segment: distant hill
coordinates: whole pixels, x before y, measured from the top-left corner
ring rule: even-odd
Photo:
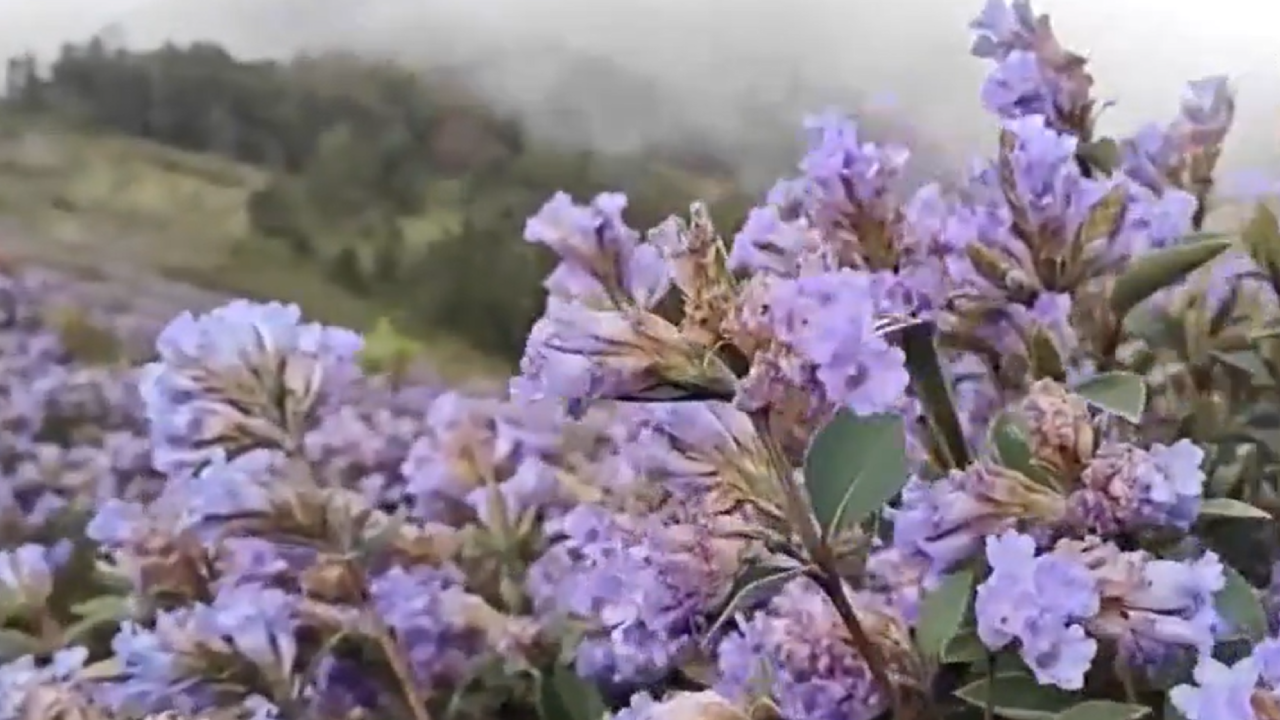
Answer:
[[[408,330],[426,336],[455,335],[484,352],[510,361],[519,354],[524,334],[542,306],[541,282],[551,259],[519,239],[524,219],[553,193],[564,189],[584,199],[604,189],[622,189],[632,197],[631,221],[647,228],[699,197],[709,200],[730,228],[753,200],[716,156],[671,147],[648,153],[595,153],[532,135],[515,119],[485,104],[447,72],[424,75],[394,64],[340,54],[305,56],[286,61],[244,60],[209,42],[134,52],[97,39],[67,47],[46,66],[25,55],[10,60],[4,110],[30,127],[58,127],[57,139],[45,132],[43,141],[54,146],[79,143],[90,166],[60,165],[74,191],[93,181],[102,187],[135,189],[157,177],[151,168],[128,177],[128,164],[98,163],[99,144],[85,139],[104,134],[135,138],[131,159],[151,146],[224,159],[245,172],[216,170],[217,163],[195,163],[206,176],[196,194],[226,210],[225,220],[197,229],[199,235],[217,235],[219,251],[258,258],[256,273],[270,263],[320,277]],[[169,187],[153,182],[150,197],[131,202],[166,204]],[[65,187],[52,202],[72,211],[83,202]],[[186,163],[158,152],[164,163]],[[241,278],[250,268],[237,265],[235,275]],[[175,188],[191,185],[170,177]],[[128,145],[117,140],[101,147]]]

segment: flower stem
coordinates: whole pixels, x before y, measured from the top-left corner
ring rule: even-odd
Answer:
[[[893,718],[901,718],[901,699],[896,685],[890,677],[887,662],[884,655],[862,626],[846,593],[842,580],[835,570],[833,560],[828,553],[823,553],[824,557],[816,558],[818,569],[813,578],[831,602],[846,628],[855,649],[865,660],[874,679],[888,695],[891,705]]]
[[[383,652],[401,689],[414,720],[432,720],[426,705],[425,698],[419,693],[411,671],[403,656],[391,630],[378,614],[370,612],[369,616],[379,645]]]

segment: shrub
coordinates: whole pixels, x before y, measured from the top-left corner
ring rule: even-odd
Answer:
[[[729,246],[701,203],[643,236],[623,222],[624,195],[554,196],[525,225],[525,240],[555,253],[546,299],[507,393],[492,397],[398,387],[361,375],[359,364],[398,344],[388,323],[371,338],[303,321],[297,307],[239,301],[170,323],[138,380],[140,410],[93,414],[107,431],[48,443],[39,420],[66,403],[74,375],[45,327],[17,322],[0,335],[7,370],[0,468],[16,481],[0,503],[3,642],[2,707],[15,717],[456,718],[787,720],[988,718],[1258,720],[1278,717],[1274,591],[1266,587],[1275,547],[1280,220],[1263,204],[1237,240],[1198,232],[1235,101],[1224,79],[1197,81],[1175,121],[1118,141],[1096,138],[1085,60],[1060,48],[1046,19],[993,0],[978,19],[975,52],[996,62],[982,97],[1003,122],[995,158],[956,189],[930,185],[903,198],[895,187],[908,157],[902,149],[863,141],[848,117],[816,116],[800,177],[779,183]],[[1242,550],[1242,526],[1269,540]],[[136,466],[139,438],[152,467]]]

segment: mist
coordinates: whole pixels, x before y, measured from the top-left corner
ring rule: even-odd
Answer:
[[[991,147],[994,123],[980,109],[976,95],[987,66],[967,55],[970,38],[965,25],[982,0],[305,0],[0,0],[0,51],[54,52],[61,42],[82,40],[105,28],[131,48],[208,38],[244,55],[282,57],[303,51],[344,50],[398,59],[422,68],[459,72],[489,101],[547,135],[565,134],[566,111],[586,120],[572,126],[574,142],[600,149],[633,150],[673,139],[716,138],[745,148],[764,134],[795,133],[804,113],[833,105],[870,114],[896,134],[913,139],[934,162],[958,163]],[[1099,98],[1117,101],[1102,119],[1103,132],[1124,134],[1146,121],[1172,118],[1186,80],[1212,74],[1230,75],[1240,93],[1237,125],[1223,162],[1227,172],[1256,169],[1280,175],[1280,56],[1273,41],[1280,10],[1252,0],[1216,0],[1211,6],[1179,0],[1039,0],[1037,10],[1050,13],[1063,44],[1089,56]],[[610,66],[626,72],[626,83],[611,81]],[[737,159],[750,165],[750,151]]]

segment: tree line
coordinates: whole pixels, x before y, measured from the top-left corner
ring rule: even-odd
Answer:
[[[689,178],[706,179],[707,160],[690,152],[688,166],[681,167],[679,149],[661,148],[643,158],[608,156],[534,140],[517,121],[480,102],[457,78],[345,54],[307,56],[285,61],[244,61],[213,42],[169,46],[145,52],[113,47],[98,38],[68,46],[45,68],[28,54],[8,60],[5,103],[25,111],[49,114],[185,150],[215,154],[267,169],[269,179],[248,196],[246,210],[256,242],[283,243],[298,260],[314,263],[349,290],[379,300],[392,310],[398,325],[409,330],[446,330],[501,358],[514,359],[542,303],[541,282],[553,259],[518,239],[525,218],[557,189],[584,197],[604,189],[621,188],[633,198],[629,221],[643,228],[684,207],[695,193]],[[405,233],[407,219],[450,217],[430,243],[412,243]],[[715,207],[728,220],[737,220],[748,204],[724,177],[713,179],[726,191]]]

